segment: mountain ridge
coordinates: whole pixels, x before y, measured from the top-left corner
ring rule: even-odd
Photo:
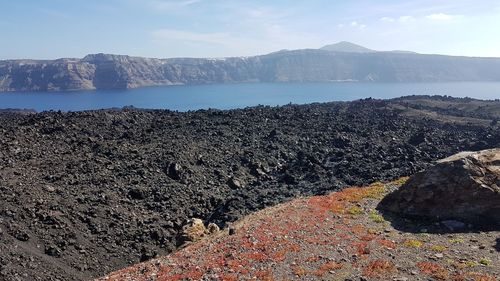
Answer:
[[[368,53],[375,52],[377,51],[346,41],[342,41],[337,43],[326,45],[320,48],[320,50],[332,51],[345,52],[364,53]]]
[[[347,42],[343,42],[316,49],[283,50],[265,55],[244,57],[208,58],[171,58],[161,59],[99,53],[87,55],[83,58],[64,58],[53,60],[0,60],[0,92],[33,91],[62,91],[108,89],[125,89],[152,86],[226,83],[269,82],[322,82],[343,81],[366,82],[442,82],[465,81],[500,81],[500,58],[465,57],[419,54],[406,51],[375,51]]]

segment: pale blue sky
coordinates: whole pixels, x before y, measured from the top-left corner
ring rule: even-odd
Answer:
[[[318,48],[324,45],[340,41],[349,41],[377,50],[410,50],[422,53],[433,53],[474,56],[500,56],[500,0],[457,0],[453,1],[427,0],[403,1],[382,0],[378,1],[356,0],[307,0],[295,1],[273,0],[45,0],[0,0],[0,59],[23,58],[50,59],[62,57],[82,57],[86,54],[99,52],[164,58],[169,57],[208,57],[241,56],[263,54],[283,49]]]

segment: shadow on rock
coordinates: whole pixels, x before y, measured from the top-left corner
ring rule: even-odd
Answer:
[[[429,218],[403,215],[389,211],[385,211],[377,207],[384,219],[390,223],[393,228],[399,231],[410,233],[451,234],[454,233],[474,233],[481,232],[500,231],[500,225],[496,224],[494,225],[488,222],[479,223],[479,222],[469,222],[452,219],[444,220],[437,220],[434,218]],[[500,238],[497,241],[497,249],[500,250]]]
[[[500,230],[500,149],[491,149],[477,152],[462,152],[438,161],[436,165],[411,177],[406,183],[385,197],[377,207],[396,229],[409,232],[457,233],[458,232],[491,231]]]

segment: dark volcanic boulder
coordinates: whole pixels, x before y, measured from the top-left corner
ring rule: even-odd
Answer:
[[[405,184],[382,200],[378,208],[384,210],[402,214],[403,216],[420,217],[443,220],[444,219],[454,219],[476,223],[496,224],[500,226],[500,148],[473,152],[462,152],[441,160],[434,166],[411,177]]]

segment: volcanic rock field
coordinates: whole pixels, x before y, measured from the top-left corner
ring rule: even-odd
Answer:
[[[500,102],[434,97],[415,96],[389,100],[373,100],[273,107],[264,106],[233,110],[202,110],[191,112],[177,112],[162,110],[142,110],[131,108],[78,112],[18,113],[10,111],[0,113],[0,280],[87,280],[153,257],[170,253],[182,244],[180,232],[187,219],[195,217],[218,224],[221,228],[250,213],[297,197],[329,193],[347,186],[364,185],[377,181],[386,181],[413,174],[428,166],[434,161],[461,151],[500,147]]]

